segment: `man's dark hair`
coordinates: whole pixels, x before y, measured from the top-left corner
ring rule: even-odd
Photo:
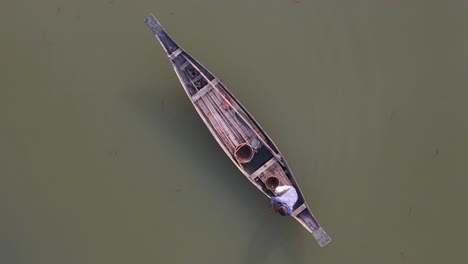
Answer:
[[[278,213],[283,216],[286,216],[288,212],[288,211],[287,207],[283,205],[284,206],[282,206],[278,209]]]

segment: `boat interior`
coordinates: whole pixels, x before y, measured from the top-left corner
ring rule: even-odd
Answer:
[[[214,131],[222,144],[228,149],[228,151],[252,181],[266,193],[271,196],[275,195],[272,191],[265,183],[271,175],[279,178],[279,184],[284,185],[297,186],[291,180],[287,167],[281,164],[277,159],[278,152],[275,146],[256,124],[250,116],[240,105],[223,85],[220,81],[215,78],[212,74],[186,53],[183,51],[179,53],[174,52],[172,61],[176,70],[184,85],[184,87],[190,95],[193,103],[200,111]],[[299,198],[294,209],[296,209],[304,203],[303,198],[298,189]]]

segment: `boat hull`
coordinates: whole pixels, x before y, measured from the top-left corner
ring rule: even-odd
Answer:
[[[250,182],[269,198],[276,194],[272,192],[273,186],[269,185],[273,176],[277,178],[280,184],[293,186],[298,194],[298,200],[292,209],[292,216],[308,230],[315,238],[320,246],[328,244],[331,240],[315,218],[306,202],[289,166],[283,156],[274,143],[248,111],[244,107],[224,85],[219,79],[184,50],[169,36],[154,16],[150,15],[144,21],[157,38],[164,49],[186,93],[202,120],[225,153]]]

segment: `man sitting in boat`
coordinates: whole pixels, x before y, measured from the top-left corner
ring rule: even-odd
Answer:
[[[277,196],[272,196],[271,199],[271,203],[273,210],[274,208],[275,203],[279,205],[279,208],[274,211],[278,212],[280,215],[284,216],[288,215],[288,216],[292,215],[292,210],[294,206],[298,199],[298,195],[297,192],[294,187],[290,186],[278,186],[274,191]]]

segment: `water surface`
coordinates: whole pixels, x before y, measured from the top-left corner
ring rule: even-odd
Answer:
[[[5,34],[0,44],[2,52],[0,98],[0,263],[334,263],[462,263],[467,259],[468,145],[468,89],[468,61],[467,4],[462,1],[307,1],[303,0],[175,1],[30,1],[22,0],[4,17]],[[268,132],[291,165],[312,210],[333,240],[326,248],[319,248],[312,237],[295,221],[274,215],[268,207],[268,200],[249,183],[223,153],[202,123],[182,89],[162,49],[142,21],[149,13],[154,13],[174,39],[222,80]]]

